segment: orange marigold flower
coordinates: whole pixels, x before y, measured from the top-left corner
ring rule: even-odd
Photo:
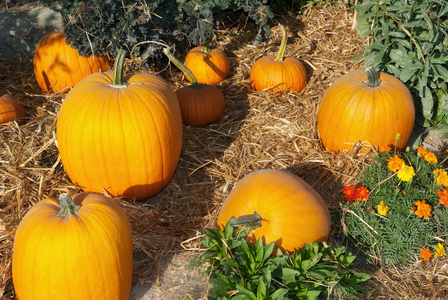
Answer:
[[[429,151],[426,148],[422,146],[418,146],[417,149],[418,154],[422,157],[424,157],[424,155]]]
[[[369,191],[366,187],[362,186],[361,186],[357,188],[355,192],[355,199],[360,201],[365,202],[369,195]]]
[[[383,146],[385,145],[379,147],[379,152],[384,153],[390,151],[391,151],[391,147],[392,146],[388,145]]]
[[[422,146],[418,146],[417,148],[418,154],[428,162],[430,163],[437,164],[438,162],[436,157],[434,153],[428,150]]]
[[[414,212],[419,218],[423,218],[422,217],[426,220],[431,216],[431,206],[428,204],[427,204],[425,200],[420,201],[420,200],[415,203],[416,208]]]
[[[448,189],[441,188],[441,191],[439,191],[438,190],[437,195],[440,196],[439,202],[445,206],[446,207],[448,207]]]
[[[443,169],[437,169],[433,171],[434,174],[436,179],[437,185],[441,185],[448,186],[448,176],[447,172]]]
[[[395,157],[390,157],[388,160],[388,167],[392,172],[396,172],[402,168],[405,163],[404,162],[401,158],[398,157],[398,155],[393,156]]]
[[[430,249],[426,247],[425,247],[421,250],[420,255],[420,257],[425,261],[429,261],[432,255],[432,253]]]
[[[351,201],[355,200],[355,187],[352,185],[344,187],[343,192],[344,195],[347,200]]]

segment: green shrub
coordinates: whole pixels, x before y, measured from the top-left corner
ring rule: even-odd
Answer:
[[[369,42],[363,54],[358,56],[355,60],[365,57],[365,66],[376,66],[376,69],[394,75],[406,84],[417,100],[416,105],[418,113],[417,123],[424,127],[433,126],[444,133],[448,133],[448,92],[447,88],[448,68],[448,6],[445,0],[373,0],[364,2],[354,7],[359,11],[357,25],[362,38],[367,37]]]

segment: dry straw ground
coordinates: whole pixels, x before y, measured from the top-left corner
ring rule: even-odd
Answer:
[[[279,15],[277,20],[285,25],[289,34],[286,56],[297,57],[303,61],[309,74],[307,87],[299,94],[278,95],[270,92],[255,92],[250,88],[249,73],[255,60],[266,54],[275,55],[280,41],[280,27],[275,24],[270,40],[255,47],[249,45],[257,30],[243,18],[239,22],[226,24],[217,37],[218,46],[225,50],[230,59],[232,69],[229,78],[218,85],[226,97],[226,110],[223,118],[218,123],[199,129],[184,126],[183,147],[179,166],[170,184],[157,196],[145,202],[120,202],[127,212],[132,226],[135,257],[140,258],[134,262],[134,282],[143,281],[157,266],[157,261],[180,252],[199,251],[201,228],[214,226],[222,202],[239,180],[252,171],[268,168],[287,169],[301,177],[315,188],[325,200],[331,212],[337,212],[339,202],[344,200],[341,192],[343,187],[356,182],[356,176],[369,161],[371,155],[355,156],[350,154],[336,155],[323,149],[319,141],[316,126],[316,111],[323,93],[333,81],[345,73],[362,68],[362,62],[353,63],[352,59],[362,51],[363,42],[352,27],[354,13],[343,4],[336,7],[326,6],[309,7],[303,15]],[[20,127],[13,123],[0,126],[0,299],[15,299],[11,276],[11,260],[15,229],[28,209],[43,198],[56,198],[62,191],[69,190],[74,193],[80,191],[69,180],[60,161],[56,144],[55,123],[64,95],[46,95],[37,87],[32,70],[32,58],[18,63],[0,62],[0,92],[13,94],[20,98],[27,111],[27,124]],[[408,267],[370,266],[366,271],[373,277],[366,286],[371,293],[368,299],[442,299],[448,296],[445,290],[447,260],[439,259],[429,263],[418,262]],[[161,75],[176,89],[188,83],[176,68],[168,67]],[[339,223],[335,220],[333,234],[339,229]],[[330,242],[337,243],[337,236],[333,235]]]

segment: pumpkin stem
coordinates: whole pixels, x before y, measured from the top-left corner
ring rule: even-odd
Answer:
[[[370,66],[366,68],[365,71],[367,75],[367,80],[366,85],[369,87],[373,87],[371,88],[378,87],[381,83],[381,79],[380,81],[378,73],[373,66]]]
[[[231,218],[228,222],[233,228],[240,227],[246,226],[254,228],[262,227],[262,216],[255,211],[254,212],[254,213],[249,215],[245,215],[235,218]]]
[[[192,83],[194,89],[199,90],[200,86],[196,78],[192,72],[182,63],[170,52],[171,48],[172,47],[165,47],[163,51],[164,53],[169,59],[177,67],[189,78]]]
[[[287,40],[288,38],[286,30],[284,26],[282,24],[281,26],[282,36],[282,40],[280,46],[277,56],[275,60],[278,61],[283,61],[284,59],[284,55],[286,50]]]
[[[59,197],[59,201],[60,209],[58,216],[67,216],[76,213],[81,207],[81,205],[77,205],[73,200],[70,195],[66,193],[62,193]]]
[[[123,66],[126,54],[125,50],[121,49],[120,49],[115,60],[114,67],[113,76],[113,80],[112,85],[115,86],[123,86],[127,84],[124,81],[123,70]]]
[[[210,41],[208,41],[204,44],[203,45],[201,51],[201,52],[205,53],[209,53],[211,52],[210,45]]]

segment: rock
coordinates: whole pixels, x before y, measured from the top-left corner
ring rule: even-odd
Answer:
[[[32,2],[21,5],[16,5],[0,11],[0,60],[15,60],[27,58],[32,55],[40,39],[47,33],[57,30],[62,30],[63,23],[61,14],[55,11],[41,5],[37,2]]]

